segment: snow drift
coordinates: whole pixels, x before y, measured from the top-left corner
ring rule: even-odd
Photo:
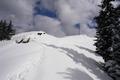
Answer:
[[[73,36],[61,38],[57,38],[49,35],[45,33],[40,31],[41,32],[28,32],[20,34],[14,36],[11,41],[1,41],[0,44],[0,80],[112,80],[101,68],[100,63],[102,63],[104,62],[102,58],[94,53],[95,47],[93,46],[94,42],[94,38],[91,38],[84,35],[77,36]],[[24,42],[25,41],[29,39],[29,41],[25,43],[19,41],[23,39]],[[19,42],[21,43],[17,43],[17,41]]]

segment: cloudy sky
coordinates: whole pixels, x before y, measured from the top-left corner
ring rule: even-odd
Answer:
[[[49,34],[60,37],[65,36],[82,34],[86,34],[90,36],[92,36],[95,34],[95,30],[93,27],[96,25],[93,19],[93,18],[99,14],[99,7],[96,5],[100,4],[101,0],[0,0],[0,19],[4,19],[11,20],[13,21],[14,27],[17,31],[17,33],[23,32],[27,31],[40,30],[47,32]]]

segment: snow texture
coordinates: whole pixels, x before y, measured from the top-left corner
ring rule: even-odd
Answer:
[[[111,5],[112,4],[114,8],[116,8],[120,5],[120,1],[118,0],[119,1],[115,0],[117,1],[111,1]]]
[[[61,38],[58,38],[51,36],[44,32],[38,31],[40,32],[28,32],[20,34],[14,36],[11,41],[4,41],[0,42],[0,80],[112,80],[102,69],[100,65],[102,63],[104,63],[103,59],[98,55],[97,55],[94,53],[95,47],[93,46],[94,42],[94,38],[87,37],[86,35],[73,36]],[[16,43],[16,41],[20,41],[22,38],[24,41],[29,39],[30,38],[29,42],[27,43]]]

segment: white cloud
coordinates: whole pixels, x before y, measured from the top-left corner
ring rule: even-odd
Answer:
[[[1,0],[0,3],[0,19],[12,19],[14,24],[16,25],[16,28],[18,28],[18,25],[21,29],[21,31],[24,30],[22,31],[27,31],[24,29],[29,29],[33,27],[31,25],[31,27],[27,25],[31,23],[29,22],[32,22],[32,17],[33,11],[34,1],[32,0]]]
[[[20,32],[32,30],[38,29],[36,30],[43,30],[53,35],[57,36],[70,35],[82,33],[83,34],[89,34],[93,35],[95,32],[95,30],[93,29],[89,29],[87,25],[85,24],[88,23],[94,16],[98,15],[99,8],[97,7],[98,3],[100,3],[101,0],[1,0],[0,5],[0,19],[12,19],[15,25],[16,25],[16,29]],[[34,17],[33,15],[34,11],[33,9],[35,5],[36,1],[41,1],[45,8],[46,8],[52,11],[56,11],[59,20],[44,16],[42,16],[38,15]],[[74,27],[76,23],[80,23],[81,24],[81,28],[80,33],[78,29]],[[35,23],[34,25],[33,27],[33,23]]]
[[[80,21],[81,27],[81,32],[79,33],[89,34],[91,33],[89,32],[94,32],[90,34],[92,34],[95,33],[95,30],[91,31],[86,24],[87,23],[88,23],[90,19],[96,17],[94,16],[98,15],[99,9],[97,6],[100,0],[75,0],[77,1],[69,0],[58,0],[60,1],[56,2],[56,8],[58,12],[58,14],[62,24],[64,25],[65,31],[68,35],[74,34],[78,34],[78,32],[74,26],[74,24],[79,23]],[[86,25],[88,27],[86,27],[82,25]]]
[[[87,28],[89,27],[85,24],[82,24],[81,31],[80,29],[80,34],[87,34],[89,36],[95,36],[96,30],[94,29]]]
[[[41,30],[47,32],[49,34],[53,34],[51,35],[62,37],[60,36],[65,36],[65,34],[62,30],[62,28],[59,21],[45,16],[41,16],[39,15],[35,17],[35,29],[37,30]]]

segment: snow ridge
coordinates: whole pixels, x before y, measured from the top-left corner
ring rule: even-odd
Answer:
[[[57,38],[47,34],[47,33],[40,31],[37,32],[28,32],[16,35],[11,39],[13,40],[6,42],[9,44],[5,44],[3,43],[5,42],[0,42],[0,80],[112,80],[101,68],[100,63],[104,63],[103,59],[98,55],[94,54],[95,46],[93,46],[94,42],[94,38],[89,37],[85,35],[72,36],[68,37],[61,38]],[[16,43],[16,41],[20,41],[21,39],[26,40],[31,39],[26,43]]]

